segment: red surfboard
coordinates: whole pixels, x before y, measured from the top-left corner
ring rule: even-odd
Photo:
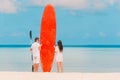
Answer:
[[[43,73],[44,72],[50,72],[51,70],[54,58],[54,50],[55,52],[54,47],[56,40],[56,17],[55,10],[53,6],[54,5],[49,4],[45,7],[44,12],[42,18],[40,34],[40,43],[42,44],[40,54],[41,64]]]

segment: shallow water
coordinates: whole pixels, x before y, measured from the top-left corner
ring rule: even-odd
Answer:
[[[64,58],[64,64],[65,72],[120,72],[120,48],[89,48],[73,47],[65,47],[64,50],[63,54]],[[31,72],[31,67],[32,63],[31,58],[31,54],[29,50],[29,48],[0,48],[0,71],[9,71],[26,72]],[[52,71],[55,72],[56,70],[56,65],[54,60]],[[39,67],[39,71],[41,71],[41,67]]]

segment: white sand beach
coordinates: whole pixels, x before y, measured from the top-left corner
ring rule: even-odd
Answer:
[[[54,72],[50,73],[44,73],[40,72],[36,73],[30,72],[0,72],[0,80],[120,80],[120,73],[74,73],[76,72],[70,73],[58,73]]]

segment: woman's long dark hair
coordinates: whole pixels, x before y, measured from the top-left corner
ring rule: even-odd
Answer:
[[[58,42],[58,47],[61,53],[62,51],[63,53],[63,48],[62,41],[60,39]]]

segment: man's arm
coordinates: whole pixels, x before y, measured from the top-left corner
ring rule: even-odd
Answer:
[[[32,48],[30,48],[30,51],[32,51]]]
[[[41,46],[43,45],[41,45],[37,48],[40,50],[41,50]]]

